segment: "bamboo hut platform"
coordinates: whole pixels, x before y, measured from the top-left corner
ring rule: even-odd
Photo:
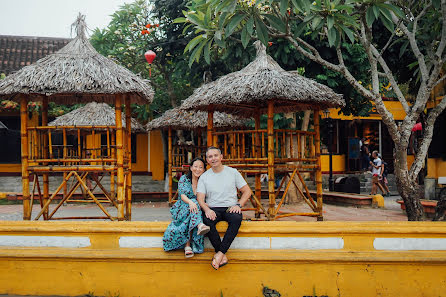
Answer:
[[[255,191],[251,200],[257,216],[265,215],[268,220],[294,215],[311,216],[323,221],[322,200],[322,180],[320,150],[320,111],[327,108],[338,107],[345,105],[343,98],[328,87],[293,72],[284,71],[266,52],[266,48],[260,41],[256,41],[257,57],[242,70],[221,77],[196,89],[191,96],[183,102],[182,108],[190,110],[202,110],[208,112],[207,145],[221,147],[226,164],[237,169],[246,174],[256,174]],[[296,129],[274,129],[274,114],[282,112],[298,112],[312,109],[314,131],[300,131]],[[224,111],[238,115],[255,117],[255,129],[240,131],[235,130],[219,132],[214,130],[213,119],[215,111]],[[299,213],[284,213],[279,211],[292,184],[310,208],[311,212]],[[269,203],[267,208],[262,205],[259,199],[260,193],[260,174],[268,174]],[[317,200],[313,199],[305,183],[303,175],[304,171],[314,176],[317,189]],[[263,113],[267,115],[267,129],[260,129],[260,117]],[[275,178],[278,174],[283,175],[278,192],[274,186]],[[280,198],[280,189],[285,190]],[[276,206],[276,199],[281,202]]]
[[[80,188],[93,200],[109,220],[131,220],[131,190],[132,186],[131,171],[131,112],[130,107],[131,103],[148,104],[152,102],[154,93],[148,81],[101,55],[91,45],[86,35],[85,16],[79,15],[73,25],[77,35],[73,40],[60,50],[39,60],[33,64],[25,67],[0,81],[0,95],[6,99],[20,102],[22,167],[23,209],[23,220],[31,220],[33,200],[37,198],[40,202],[41,209],[36,219],[42,217],[46,220],[51,219],[57,210]],[[114,118],[108,109],[108,116],[77,114],[83,111],[88,114],[88,110],[80,109],[56,121],[56,125],[64,123],[63,127],[48,125],[48,102],[64,104],[73,104],[95,102],[114,104]],[[117,209],[117,215],[112,217],[91,191],[86,179],[90,174],[96,183],[103,191],[108,200],[114,204]],[[31,101],[42,101],[42,116],[40,125],[32,127],[28,126],[28,115],[27,104]],[[86,150],[80,139],[90,136],[94,139],[99,133],[107,133],[107,147],[103,150]],[[98,174],[102,172],[109,172],[117,177],[115,198],[113,188],[109,191],[101,187]],[[53,194],[49,197],[49,174],[53,172],[64,172],[64,179]],[[49,213],[50,202],[63,188],[66,195],[53,211]],[[54,134],[62,132],[62,143],[55,144]],[[69,143],[69,136],[75,131],[76,146]],[[95,104],[95,111],[104,110],[106,106]],[[72,187],[66,189],[71,177],[73,182]],[[121,110],[125,104],[125,116]],[[99,124],[98,120],[108,120]],[[32,183],[30,192],[30,179]]]

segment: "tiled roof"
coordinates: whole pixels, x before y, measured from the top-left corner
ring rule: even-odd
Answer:
[[[19,36],[0,35],[0,73],[3,73],[7,75],[12,73],[20,69],[25,66],[29,65],[44,57],[57,51],[66,45],[72,39],[62,38],[41,37]]]

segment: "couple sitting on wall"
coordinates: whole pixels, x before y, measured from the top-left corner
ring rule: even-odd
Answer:
[[[209,147],[206,152],[206,159],[211,168],[205,172],[206,163],[200,158],[196,158],[191,162],[188,174],[182,176],[178,185],[178,194],[180,198],[170,210],[173,220],[168,227],[163,236],[163,246],[165,251],[185,248],[185,258],[191,257],[196,253],[202,253],[204,249],[204,235],[207,234],[215,252],[211,265],[216,270],[228,263],[226,253],[237,234],[242,220],[242,214],[241,209],[251,195],[251,191],[245,180],[237,170],[222,164],[223,155],[218,147]],[[220,221],[228,221],[228,227],[222,241],[215,225]],[[237,189],[242,193],[241,199],[237,202]]]

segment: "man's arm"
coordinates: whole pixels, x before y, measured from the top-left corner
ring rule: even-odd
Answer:
[[[241,215],[241,209],[247,201],[251,195],[252,194],[251,189],[250,190],[248,183],[241,188],[238,190],[240,190],[242,194],[240,199],[238,203],[240,204],[240,207],[237,205],[231,207],[229,211],[231,213],[240,213]]]
[[[214,211],[211,209],[209,207],[205,202],[205,194],[200,192],[197,192],[196,197],[197,195],[197,200],[200,206],[204,212],[207,218],[211,220],[215,220],[216,219],[216,215]]]

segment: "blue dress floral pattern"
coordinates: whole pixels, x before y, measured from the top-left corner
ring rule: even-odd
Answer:
[[[185,174],[183,175],[178,182],[178,201],[174,204],[170,210],[172,217],[172,221],[167,228],[163,237],[163,247],[165,251],[169,251],[184,248],[186,243],[191,236],[191,246],[194,253],[203,253],[204,247],[204,239],[202,235],[197,235],[198,225],[203,222],[202,219],[202,212],[192,188],[192,184]],[[190,199],[198,206],[198,213],[191,213],[189,210],[189,205],[180,199],[182,193]]]

